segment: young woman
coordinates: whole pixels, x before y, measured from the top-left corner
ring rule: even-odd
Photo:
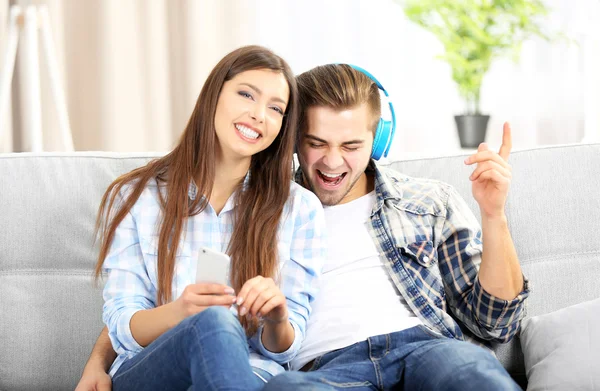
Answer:
[[[97,277],[104,271],[109,275],[104,290],[103,319],[107,326],[112,344],[118,356],[110,371],[114,390],[159,389],[211,389],[244,390],[261,389],[267,379],[284,369],[279,364],[288,363],[300,347],[324,256],[322,237],[324,219],[321,204],[315,195],[293,183],[291,165],[298,113],[296,83],[289,66],[271,51],[257,46],[248,46],[234,51],[223,58],[208,76],[179,144],[169,154],[119,178],[108,187],[99,210],[98,227],[102,241],[96,271]],[[197,256],[202,246],[231,255],[230,285],[195,283]]]

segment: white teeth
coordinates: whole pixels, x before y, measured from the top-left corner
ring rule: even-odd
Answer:
[[[339,174],[331,174],[320,171],[323,176],[330,178],[337,178],[343,175],[343,173]]]
[[[238,125],[236,124],[235,126],[238,131],[243,135],[248,138],[255,139],[257,139],[259,137],[259,133],[249,128],[242,125]]]

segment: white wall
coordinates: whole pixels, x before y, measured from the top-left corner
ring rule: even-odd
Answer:
[[[347,62],[362,66],[374,74],[391,93],[398,120],[398,132],[391,154],[393,158],[404,155],[460,152],[453,116],[460,113],[463,105],[451,80],[449,66],[434,57],[442,53],[442,47],[435,37],[406,19],[400,6],[392,0],[112,0],[32,0],[33,3],[48,3],[63,76],[76,149],[126,151],[165,150],[172,148],[188,119],[205,78],[222,56],[241,45],[258,44],[268,46],[288,60],[295,72],[302,72],[314,66],[331,62]],[[600,0],[545,0],[555,9],[547,27],[566,32],[579,41],[579,45],[551,44],[537,40],[525,43],[519,65],[504,59],[495,62],[485,79],[482,90],[482,110],[491,115],[487,140],[492,146],[500,144],[502,122],[512,122],[514,147],[518,149],[547,144],[600,140]],[[54,149],[53,139],[57,128],[46,80],[42,74],[44,129],[48,150]],[[0,0],[0,49],[5,46],[4,27],[8,0]],[[6,150],[8,144],[0,140],[0,150]]]
[[[343,0],[288,2],[284,4],[275,0],[259,0],[255,13],[259,15],[254,26],[247,26],[246,42],[257,41],[279,51],[299,73],[319,64],[330,62],[349,62],[362,66],[376,75],[392,95],[398,118],[399,133],[392,151],[394,157],[406,152],[434,153],[459,149],[453,116],[462,110],[462,103],[451,80],[449,66],[433,57],[441,53],[442,47],[435,37],[407,20],[398,4],[388,0]],[[598,116],[600,104],[600,66],[596,66],[600,57],[599,36],[600,4],[594,0],[549,0],[553,13],[547,24],[548,28],[567,33],[580,43],[571,45],[562,42],[551,44],[537,39],[525,44],[518,65],[507,59],[496,60],[484,81],[482,92],[482,110],[492,115],[489,126],[488,141],[493,145],[499,144],[504,120],[512,123],[514,148],[525,148],[538,145],[578,142],[586,135],[600,135]]]

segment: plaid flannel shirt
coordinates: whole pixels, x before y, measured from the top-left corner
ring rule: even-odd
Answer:
[[[472,212],[457,192],[450,186],[439,181],[408,177],[391,169],[379,166],[373,160],[368,170],[375,178],[376,203],[373,207],[369,230],[391,279],[412,310],[426,326],[444,336],[461,340],[465,339],[486,346],[488,341],[507,342],[517,333],[524,313],[524,301],[529,294],[528,282],[525,278],[523,290],[515,299],[507,301],[495,297],[484,290],[478,278],[482,249],[482,236],[480,226]],[[301,184],[302,172],[298,170],[295,180]]]

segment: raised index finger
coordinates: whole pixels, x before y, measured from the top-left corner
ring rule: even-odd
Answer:
[[[503,129],[502,144],[500,148],[499,153],[503,160],[508,161],[509,156],[512,148],[512,141],[511,128],[509,123],[505,121]]]

